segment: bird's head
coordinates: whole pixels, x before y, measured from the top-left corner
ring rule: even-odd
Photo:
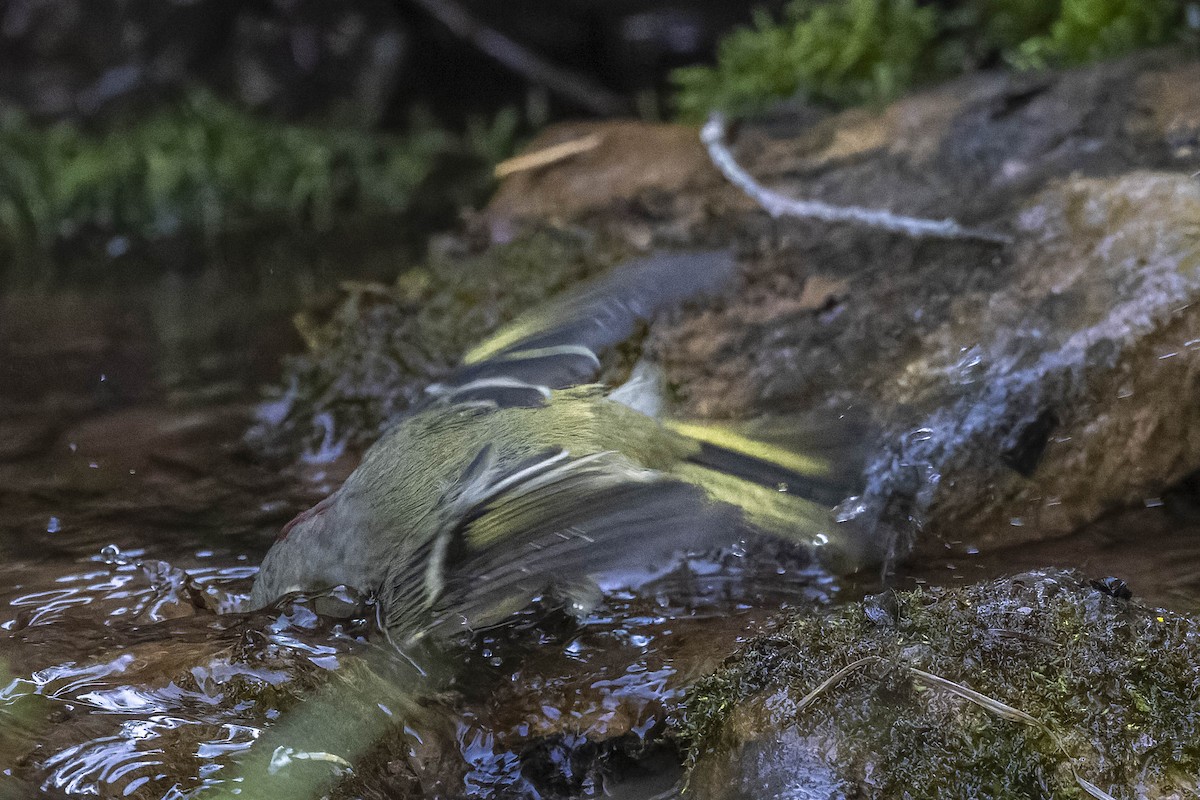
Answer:
[[[251,607],[260,608],[291,592],[311,592],[346,584],[367,593],[373,589],[369,584],[376,570],[371,568],[363,554],[362,531],[355,525],[341,492],[336,492],[294,518],[282,528],[276,540],[264,558],[251,593]]]

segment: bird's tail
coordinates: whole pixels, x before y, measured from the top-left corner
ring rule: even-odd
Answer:
[[[680,469],[681,475],[704,488],[712,498],[738,506],[749,523],[760,531],[811,546],[826,566],[837,573],[849,573],[880,562],[884,555],[873,531],[837,510],[861,490],[864,458],[870,430],[864,415],[853,408],[838,413],[773,416],[742,423],[715,423],[663,419],[663,425],[698,442],[690,461]]]

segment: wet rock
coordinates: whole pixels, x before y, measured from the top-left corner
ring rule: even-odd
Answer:
[[[1139,112],[1145,115],[1144,121],[1132,116],[1127,123],[1135,129],[1143,125],[1150,136],[1162,138],[1174,157],[1181,159],[1193,158],[1200,147],[1200,64],[1183,64],[1176,67],[1148,73],[1139,79],[1136,91],[1139,101]]]
[[[899,593],[897,624],[878,627],[855,605],[830,614],[802,614],[775,635],[756,640],[693,689],[686,703],[692,762],[690,786],[697,798],[900,797],[918,787],[941,796],[1089,796],[1086,781],[1117,797],[1184,797],[1195,791],[1200,759],[1199,717],[1191,699],[1200,688],[1200,625],[1195,618],[1155,609],[1096,590],[1078,573],[1043,570],[957,590],[933,589]]]
[[[1133,172],[1118,179],[1074,179],[1047,190],[1022,211],[1008,285],[985,297],[958,297],[955,317],[927,338],[894,387],[901,403],[932,410],[916,425],[930,433],[902,440],[899,460],[927,467],[941,476],[927,497],[931,528],[949,538],[955,530],[978,545],[998,545],[1071,530],[1113,508],[1155,497],[1200,465],[1200,446],[1190,400],[1200,383],[1200,368],[1193,352],[1200,337],[1200,317],[1191,307],[1200,296],[1200,184],[1184,175]],[[889,476],[867,490],[886,493]]]
[[[790,194],[1007,228],[1017,241],[1005,250],[961,243],[907,242],[865,231],[787,221],[766,224],[737,198],[713,199],[718,219],[708,225],[756,242],[757,255],[747,259],[747,283],[723,306],[655,330],[650,347],[660,355],[688,413],[719,418],[859,404],[889,431],[870,469],[862,506],[892,522],[913,515],[924,528],[918,543],[926,557],[948,547],[996,547],[1068,532],[1114,508],[1155,498],[1200,464],[1191,409],[1196,390],[1194,301],[1200,284],[1200,184],[1192,175],[1200,160],[1180,144],[1189,131],[1192,64],[1155,54],[1052,76],[979,75],[902,100],[879,114],[860,110],[838,115],[797,133],[778,123],[748,128],[737,151],[760,179]],[[803,296],[832,281],[839,287],[820,308],[803,309]],[[1152,109],[1136,87],[1165,103]]]

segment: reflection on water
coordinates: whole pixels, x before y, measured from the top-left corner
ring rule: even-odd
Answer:
[[[235,563],[237,556],[214,554],[187,559],[187,574],[164,562],[96,557],[81,571],[0,594],[10,679],[0,692],[0,714],[22,724],[1,739],[8,776],[23,780],[28,787],[79,795],[154,797],[183,796],[233,780],[271,794],[280,790],[260,769],[252,775],[239,765],[272,728],[287,731],[265,745],[275,771],[324,768],[324,779],[343,778],[340,763],[359,763],[390,739],[406,752],[404,769],[437,774],[438,779],[486,796],[494,789],[545,789],[547,781],[569,781],[569,790],[592,794],[604,786],[594,743],[612,739],[624,748],[659,737],[665,716],[688,682],[712,668],[741,639],[764,627],[769,612],[719,599],[730,589],[724,581],[705,584],[685,608],[669,592],[680,587],[667,578],[648,597],[618,596],[580,624],[553,610],[531,609],[518,623],[481,636],[453,658],[459,685],[436,687],[439,699],[418,715],[398,712],[413,679],[396,677],[394,652],[388,662],[370,607],[348,596],[300,598],[256,615],[228,610],[246,596],[255,568]],[[401,785],[394,766],[353,776],[353,782],[388,792]],[[423,737],[433,746],[450,728],[459,763],[444,763],[445,754],[421,748]],[[806,584],[790,597],[805,604],[826,599],[830,585]],[[365,737],[358,752],[340,727],[351,724]],[[331,618],[315,610],[340,606],[354,614]],[[321,723],[289,725],[315,710]]]
[[[351,650],[357,640],[342,627],[321,623],[313,613],[290,610],[262,620],[231,613],[220,615],[196,603],[203,595],[189,590],[185,582],[153,577],[167,568],[160,562],[148,569],[127,564],[56,579],[64,588],[5,595],[5,606],[17,612],[2,625],[10,633],[5,652],[13,677],[0,693],[4,716],[30,719],[30,739],[5,742],[5,762],[17,765],[9,772],[43,788],[67,793],[159,797],[171,791],[191,790],[218,780],[229,759],[250,747],[269,721],[315,673],[338,667],[337,654]],[[189,570],[195,582],[191,587],[245,595],[253,568],[198,565]],[[247,658],[247,647],[259,652]]]

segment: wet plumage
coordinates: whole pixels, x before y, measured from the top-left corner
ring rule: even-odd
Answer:
[[[803,543],[830,542],[837,532],[829,508],[843,491],[823,461],[753,437],[735,428],[658,420],[633,409],[645,406],[595,384],[600,353],[629,337],[637,324],[692,297],[718,292],[733,276],[735,263],[728,252],[658,256],[614,270],[609,276],[513,323],[467,356],[465,365],[447,382],[431,389],[430,403],[385,433],[339,490],[291,523],[265,558],[251,598],[260,606],[287,592],[345,584],[378,595],[389,631],[407,637],[496,624],[547,590],[571,594],[599,571],[669,564],[679,553],[733,542],[749,527]]]

